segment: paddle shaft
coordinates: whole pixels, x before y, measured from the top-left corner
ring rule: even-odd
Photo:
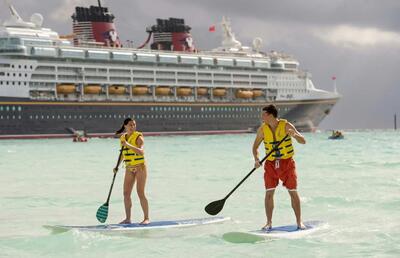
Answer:
[[[113,176],[112,182],[109,192],[106,203],[108,206],[110,198],[112,191],[115,179],[117,172],[115,172]],[[120,151],[117,163],[115,169],[117,170],[120,163],[122,154],[124,147],[123,145]]]
[[[242,183],[258,168],[254,167],[235,187],[235,188],[232,189],[223,200],[226,200]],[[274,146],[272,150],[261,160],[260,159],[260,164],[262,164],[278,147],[286,140],[289,135],[287,134],[278,144]]]

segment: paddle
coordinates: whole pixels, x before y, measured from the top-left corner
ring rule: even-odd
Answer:
[[[256,170],[255,166],[239,183],[234,189],[230,191],[226,197],[220,200],[215,201],[210,203],[205,207],[205,211],[209,214],[211,215],[215,215],[219,213],[223,208],[225,202],[234,191]],[[285,141],[289,135],[287,134],[278,144],[274,146],[274,147],[260,162],[261,165],[281,144],[281,143]]]
[[[98,209],[96,213],[96,217],[99,222],[104,223],[106,220],[108,216],[108,214],[109,202],[113,186],[120,162],[123,150],[124,147],[122,147],[120,151],[118,159],[117,164],[114,170],[115,170],[113,177],[112,182],[107,199],[105,203],[101,206]]]

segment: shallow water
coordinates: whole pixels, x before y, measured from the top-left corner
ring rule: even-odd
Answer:
[[[114,236],[74,231],[52,235],[43,225],[65,224],[70,225],[88,225],[97,224],[95,215],[97,208],[105,202],[112,177],[112,170],[118,156],[118,141],[114,139],[91,139],[86,143],[73,143],[70,139],[50,140],[14,140],[0,141],[0,169],[2,176],[0,183],[0,257],[200,257],[387,257],[400,257],[400,133],[391,131],[361,131],[357,132],[345,132],[345,140],[328,140],[329,133],[306,134],[307,145],[295,145],[298,179],[304,220],[324,220],[328,226],[310,235],[297,239],[280,239],[251,243],[235,244],[225,241],[222,236],[226,232],[255,230],[262,226],[265,221],[263,202],[264,194],[261,168],[257,170],[227,201],[220,215],[232,217],[232,221],[221,224],[182,229],[174,229]],[[254,139],[254,134],[239,135],[146,137],[145,145],[149,174],[147,190],[152,220],[165,220],[207,217],[203,207],[210,202],[224,197],[252,168],[251,146]],[[280,186],[275,195],[274,225],[293,224],[295,220],[287,192]],[[124,174],[119,170],[111,199],[108,222],[115,223],[123,219],[122,183]],[[134,204],[134,221],[140,221],[142,217],[136,194],[133,194]]]

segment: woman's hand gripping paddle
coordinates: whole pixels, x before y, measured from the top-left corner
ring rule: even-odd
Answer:
[[[210,203],[205,207],[205,211],[209,214],[212,215],[216,215],[222,210],[225,203],[225,202],[234,191],[256,170],[256,168],[253,168],[239,183],[233,190],[231,190],[225,198]],[[278,144],[274,146],[274,147],[260,162],[261,165],[283,142],[287,139],[289,135],[287,134]]]
[[[111,186],[109,192],[106,202],[101,206],[98,209],[96,213],[96,217],[99,222],[104,223],[106,220],[108,216],[108,214],[109,202],[113,186],[118,169],[121,159],[122,154],[124,147],[122,147],[120,151],[116,167],[113,169],[114,173]]]

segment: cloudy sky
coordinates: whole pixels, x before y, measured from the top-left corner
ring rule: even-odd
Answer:
[[[115,22],[120,36],[124,41],[129,39],[139,46],[146,38],[145,27],[155,24],[155,18],[184,18],[186,23],[192,27],[192,35],[198,49],[211,49],[219,46],[222,38],[220,24],[223,15],[229,17],[236,37],[244,45],[250,45],[255,37],[263,38],[263,51],[277,50],[291,54],[299,60],[302,68],[312,73],[315,87],[327,90],[333,90],[332,76],[337,76],[337,89],[343,96],[332,112],[319,126],[324,129],[337,128],[349,129],[372,128],[393,128],[393,117],[397,112],[400,125],[400,0],[394,0],[227,0],[204,0],[200,1],[168,0],[102,0],[103,6],[108,6],[116,18]],[[76,5],[88,6],[97,4],[97,0],[8,0],[14,5],[21,16],[27,21],[33,12],[41,13],[44,17],[44,27],[49,27],[63,34],[71,33],[71,16]],[[9,17],[4,1],[0,1],[0,18],[1,22]],[[217,25],[216,33],[207,32],[210,25]]]

